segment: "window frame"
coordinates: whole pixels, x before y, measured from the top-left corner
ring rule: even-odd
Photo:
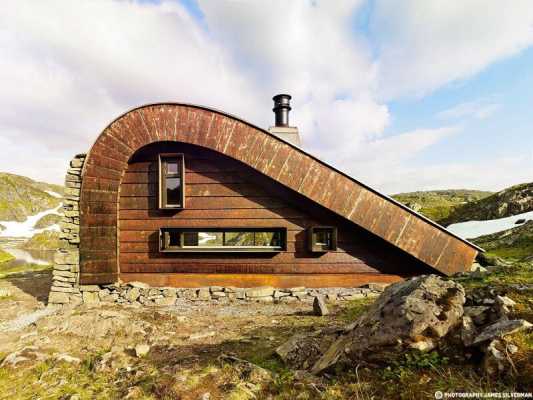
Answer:
[[[158,208],[161,210],[177,210],[185,208],[185,170],[184,153],[160,153],[158,156]],[[180,205],[169,205],[167,199],[166,188],[166,179],[179,177],[181,185],[180,194]],[[163,167],[163,164],[166,159],[176,159],[179,169],[177,174],[170,176],[168,175]]]
[[[313,226],[308,228],[308,251],[315,253],[325,253],[331,251],[337,251],[337,228],[333,226]],[[315,231],[318,230],[329,230],[331,233],[331,243],[329,248],[325,248],[316,244]]]
[[[208,227],[202,228],[179,228],[163,227],[159,229],[159,251],[162,253],[278,253],[286,250],[287,242],[287,227],[266,228],[260,227],[247,227],[239,228],[235,227],[229,228],[212,228]],[[280,246],[225,246],[225,233],[229,232],[279,232],[281,241]],[[180,246],[171,246],[166,245],[170,239],[170,235],[165,234],[171,231],[180,233],[187,232],[223,232],[222,246],[183,246],[184,235],[180,234],[179,238]]]

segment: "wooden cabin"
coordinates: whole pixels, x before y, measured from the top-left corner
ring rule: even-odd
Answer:
[[[393,282],[409,276],[426,273],[452,274],[470,267],[479,249],[433,222],[312,156],[300,148],[297,129],[288,126],[289,95],[275,96],[276,124],[268,132],[236,117],[204,107],[169,103],[144,106],[125,113],[107,126],[90,149],[83,167],[80,197],[80,284],[104,284],[119,281],[142,281],[154,286],[197,287],[205,286],[352,287],[371,282]]]

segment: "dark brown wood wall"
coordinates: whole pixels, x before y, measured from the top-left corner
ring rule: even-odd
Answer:
[[[120,188],[119,213],[119,266],[121,279],[127,281],[138,279],[159,282],[163,278],[149,277],[143,274],[165,274],[165,284],[169,274],[272,274],[295,275],[291,281],[291,286],[295,284],[309,286],[308,274],[324,274],[324,278],[331,280],[334,273],[337,286],[353,285],[354,280],[363,283],[371,281],[391,281],[399,279],[399,275],[416,274],[418,264],[416,260],[407,260],[406,255],[394,248],[390,248],[385,241],[367,234],[328,211],[317,209],[308,200],[286,190],[245,165],[213,151],[194,146],[167,142],[147,146],[135,155],[127,167]],[[287,250],[276,253],[215,253],[159,253],[158,248],[158,231],[160,227],[236,228],[247,227],[287,227]],[[185,209],[177,211],[161,210],[157,209],[157,153],[185,153]],[[338,227],[338,249],[324,254],[310,253],[307,248],[306,227],[332,224]],[[183,275],[174,275],[173,285],[188,286],[209,283],[198,276],[191,280]],[[259,279],[258,284],[269,284],[269,278]],[[229,282],[222,276],[216,282],[221,284]],[[246,285],[244,278],[241,286]]]

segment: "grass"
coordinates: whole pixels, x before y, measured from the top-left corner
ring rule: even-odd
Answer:
[[[48,265],[30,264],[24,264],[13,266],[2,266],[0,263],[0,280],[14,274],[28,272],[42,271],[47,270],[52,268],[52,265],[46,264]]]
[[[2,263],[15,259],[15,257],[9,253],[1,249],[0,250],[0,267]]]
[[[533,255],[533,239],[530,237],[525,237],[517,240],[510,246],[503,246],[494,248],[489,251],[492,253],[500,257],[513,259],[520,260]],[[481,243],[481,247],[483,246]]]

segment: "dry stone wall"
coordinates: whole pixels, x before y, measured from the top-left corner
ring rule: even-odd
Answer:
[[[72,160],[65,179],[65,192],[62,210],[62,219],[60,223],[60,239],[61,247],[56,252],[54,256],[54,264],[51,290],[48,300],[50,304],[57,304],[78,303],[82,303],[82,295],[79,285],[79,247],[80,239],[79,204],[81,184],[81,173],[86,154],[78,154]]]
[[[52,304],[69,304],[74,305],[83,303],[92,304],[103,302],[135,305],[140,306],[171,306],[186,302],[209,301],[218,303],[251,301],[260,302],[274,302],[287,303],[300,301],[312,302],[315,297],[321,295],[328,301],[354,300],[369,297],[377,297],[387,284],[378,283],[370,284],[364,288],[307,288],[301,287],[285,289],[277,289],[270,287],[240,288],[215,286],[199,288],[175,288],[171,287],[155,288],[141,282],[117,283],[109,285],[79,285],[80,258],[79,254],[80,234],[80,213],[79,206],[81,182],[81,172],[87,155],[78,153],[72,160],[65,179],[65,197],[63,205],[60,236],[61,244],[54,257],[53,279],[48,302]]]

